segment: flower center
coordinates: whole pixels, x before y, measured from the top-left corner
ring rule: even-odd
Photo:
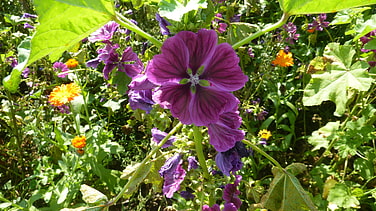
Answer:
[[[191,86],[195,86],[195,85],[199,84],[200,81],[199,76],[198,74],[193,75],[191,74],[188,75],[190,76],[189,81],[191,82]]]

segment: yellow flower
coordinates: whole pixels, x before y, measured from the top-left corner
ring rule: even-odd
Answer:
[[[72,142],[73,147],[81,149],[82,148],[86,146],[86,137],[84,136],[76,136],[73,140],[72,138],[71,144]]]
[[[261,130],[260,130],[258,134],[258,136],[262,139],[268,140],[272,135],[271,132],[265,129]]]
[[[71,84],[63,84],[60,86],[55,87],[51,93],[50,92],[49,100],[50,104],[54,106],[61,106],[71,101],[77,96],[79,96],[81,91],[79,86],[78,85],[74,83],[69,83]]]
[[[64,64],[68,65],[66,66],[71,69],[72,68],[74,68],[78,66],[78,61],[75,59],[70,59]]]
[[[277,55],[275,60],[272,61],[273,66],[274,65],[277,65],[283,67],[293,66],[294,62],[293,63],[292,53],[290,52],[286,53],[284,50],[280,50]]]

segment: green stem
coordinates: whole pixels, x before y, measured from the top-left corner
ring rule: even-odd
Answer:
[[[280,27],[285,23],[286,23],[289,17],[290,16],[286,13],[283,13],[283,14],[280,20],[274,24],[266,27],[266,28],[261,30],[238,42],[232,45],[233,49],[236,49],[242,46],[243,45],[248,43],[262,35],[270,31],[271,31]]]
[[[202,141],[202,136],[201,132],[197,126],[193,125],[193,129],[194,139],[196,151],[198,157],[199,163],[201,167],[203,170],[204,177],[205,179],[209,179],[210,175],[209,174],[208,169],[206,165],[206,160],[203,152]]]
[[[249,141],[247,140],[243,140],[243,142],[252,147],[252,149],[256,151],[265,157],[270,161],[277,167],[282,170],[283,170],[282,166],[272,157],[265,152],[257,146]]]
[[[161,140],[161,141],[156,147],[152,149],[148,155],[147,155],[133,174],[133,175],[137,175],[142,171],[146,164],[147,163],[149,162],[152,157],[167,141],[167,140],[181,128],[183,124],[180,121],[168,134],[165,138]],[[106,205],[109,206],[116,204],[116,203],[119,199],[123,197],[124,193],[125,193],[136,178],[135,179],[132,175],[128,181],[127,183],[116,197]]]
[[[145,38],[151,42],[156,46],[160,49],[163,43],[160,41],[156,39],[156,38],[145,32],[136,25],[133,23],[128,19],[119,13],[116,13],[116,20],[119,24],[128,29]]]

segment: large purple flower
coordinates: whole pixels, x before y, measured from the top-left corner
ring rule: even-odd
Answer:
[[[161,49],[162,54],[156,55],[150,64],[147,73],[148,78],[151,82],[160,86],[157,100],[159,104],[165,105],[170,109],[173,116],[178,118],[183,124],[194,124],[198,126],[202,126],[217,122],[220,115],[229,111],[237,104],[237,99],[231,92],[242,88],[248,79],[243,73],[238,65],[239,59],[233,49],[228,43],[224,43],[217,45],[217,33],[213,30],[206,30],[202,29],[195,33],[187,31],[183,31],[165,41]]]
[[[107,42],[108,41],[111,39],[114,33],[117,29],[119,26],[119,24],[114,21],[110,21],[110,22],[106,24],[102,27],[96,31],[91,34],[88,39],[90,42],[103,41]]]

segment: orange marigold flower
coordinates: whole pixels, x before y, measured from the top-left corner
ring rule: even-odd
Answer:
[[[274,65],[277,65],[283,67],[293,66],[294,62],[293,63],[292,53],[290,52],[286,53],[284,50],[280,50],[277,55],[275,60],[272,61],[273,66]]]
[[[311,28],[313,29],[307,29],[307,32],[311,33],[315,32],[315,28]]]
[[[68,65],[66,66],[71,69],[72,68],[74,68],[78,66],[78,61],[75,59],[70,59],[64,64]]]
[[[71,101],[77,96],[79,96],[81,92],[80,88],[77,84],[73,83],[69,83],[71,84],[63,84],[60,86],[55,87],[50,94],[49,99],[50,104],[54,106],[61,106]]]
[[[271,132],[265,129],[261,130],[260,130],[258,134],[258,136],[262,139],[268,140],[272,135]]]
[[[76,137],[72,139],[71,144],[72,142],[73,147],[78,148],[80,149],[85,147],[86,145],[86,137],[84,136],[76,136]]]

